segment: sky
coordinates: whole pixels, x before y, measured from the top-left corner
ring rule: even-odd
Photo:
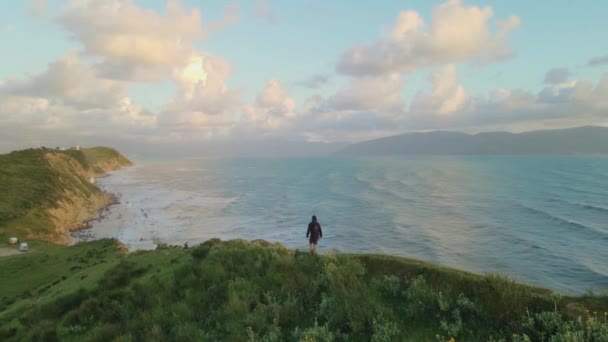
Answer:
[[[443,1],[328,1],[96,0],[33,0],[0,2],[0,151],[30,147],[104,144],[143,150],[188,148],[194,151],[216,150],[244,151],[281,146],[284,150],[324,146],[334,146],[414,131],[445,130],[475,133],[483,131],[521,131],[608,124],[608,27],[605,23],[608,3],[603,1],[498,1],[449,0]]]

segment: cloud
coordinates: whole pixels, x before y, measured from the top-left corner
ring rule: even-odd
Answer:
[[[490,129],[511,130],[568,127],[595,124],[608,121],[608,73],[595,85],[590,80],[580,79],[557,85],[550,85],[536,94],[520,89],[497,89],[489,92],[486,96],[470,97],[467,105],[461,107],[448,115],[433,115],[413,105],[408,112],[404,129],[471,129],[486,130]]]
[[[18,127],[25,132],[35,130],[54,136],[112,136],[118,138],[140,137],[145,141],[168,141],[172,139],[200,140],[230,134],[241,115],[241,87],[229,88],[226,83],[233,66],[222,57],[199,51],[194,44],[210,32],[224,28],[238,20],[238,7],[234,4],[227,5],[220,20],[203,22],[198,10],[183,7],[178,0],[168,0],[162,14],[139,7],[131,0],[71,0],[59,12],[57,21],[75,41],[82,43],[82,50],[67,53],[56,61],[50,63],[44,72],[19,79],[0,80],[0,123],[6,127]],[[172,81],[177,92],[155,113],[136,103],[128,95],[128,87],[135,81]],[[38,0],[33,6],[40,9],[45,2]]]
[[[314,75],[308,79],[295,83],[300,86],[312,89],[317,89],[321,87],[326,84],[329,80],[329,76],[327,75],[321,74],[318,74]]]
[[[564,68],[553,68],[547,72],[544,79],[544,83],[551,84],[559,84],[567,82],[570,76],[570,72],[568,69]]]
[[[608,64],[608,55],[604,55],[606,56],[601,56],[592,58],[589,60],[587,65],[590,66],[597,66],[604,65]]]
[[[243,106],[244,116],[244,121],[242,124],[253,126],[244,129],[257,128],[263,131],[276,130],[283,127],[286,123],[292,120],[296,117],[296,102],[288,95],[287,90],[280,81],[274,79],[268,81],[264,89],[257,95],[255,103],[251,104],[247,104]]]
[[[195,43],[204,38],[208,32],[226,27],[238,20],[236,5],[230,4],[225,9],[224,18],[219,21],[212,21],[204,25],[201,13],[196,9],[185,8],[178,0],[167,0],[163,14],[141,8],[129,0],[70,0],[60,13],[57,19],[58,23],[68,32],[72,38],[82,44],[84,54],[95,57],[100,60],[96,67],[102,76],[109,78],[138,81],[164,80],[170,74],[173,68],[182,66],[189,62],[189,57],[195,53]]]
[[[212,130],[220,130],[225,131],[235,124],[235,112],[241,105],[240,95],[241,90],[237,88],[231,89],[227,87],[226,81],[231,71],[231,64],[221,57],[209,54],[197,54],[191,56],[187,65],[182,68],[176,68],[173,73],[173,78],[178,87],[177,95],[166,103],[159,115],[159,127],[179,132],[193,132],[198,131],[208,136],[213,136]]]
[[[62,102],[68,105],[83,109],[98,108],[107,108],[117,105],[127,94],[126,84],[116,81],[101,79],[96,76],[95,71],[83,64],[79,56],[74,53],[68,53],[55,62],[49,63],[47,70],[40,74],[31,77],[25,80],[6,80],[0,87],[0,93],[26,97],[45,98]]]
[[[502,130],[518,131],[545,128],[559,128],[604,123],[608,123],[608,74],[604,75],[597,84],[583,78],[556,84],[550,84],[537,93],[519,89],[495,89],[484,95],[474,96],[469,94],[459,80],[457,69],[453,64],[447,64],[429,76],[430,90],[416,92],[407,109],[395,94],[399,94],[398,81],[392,85],[388,79],[363,77],[353,78],[348,86],[328,98],[313,97],[301,109],[293,123],[287,124],[287,128],[311,141],[353,142],[415,130],[471,130],[475,131]],[[392,115],[382,115],[382,108],[394,110]]]
[[[155,116],[143,108],[133,103],[127,94],[127,83],[99,78],[94,70],[85,64],[77,53],[68,53],[56,61],[49,64],[46,71],[22,80],[6,80],[0,84],[0,116],[4,125],[20,125],[24,127],[61,131],[68,135],[87,134],[91,132],[117,134],[121,132],[125,133],[144,128],[147,129],[155,125]]]
[[[279,20],[278,16],[274,10],[267,1],[261,0],[256,3],[255,10],[255,18],[272,24],[276,24]]]
[[[384,109],[398,107],[402,105],[400,93],[404,85],[403,80],[400,74],[394,73],[377,77],[369,77],[353,78],[345,89],[340,90],[327,101],[327,105],[334,110],[344,110],[367,111],[371,110],[380,111]]]
[[[15,25],[11,24],[7,24],[4,28],[4,31],[8,32],[12,32],[13,31],[16,29]]]
[[[347,86],[328,97],[316,95],[306,100],[292,115],[282,117],[279,134],[283,136],[298,137],[313,142],[327,142],[359,140],[365,138],[373,138],[397,132],[399,121],[403,119],[404,107],[401,95],[404,85],[403,77],[399,74],[395,73],[376,77],[367,77],[351,78]]]
[[[469,60],[485,63],[502,60],[512,57],[514,53],[507,39],[508,34],[519,27],[521,20],[515,16],[496,21],[491,25],[490,20],[494,14],[491,7],[481,8],[462,4],[460,0],[449,0],[434,9],[430,25],[427,26],[419,13],[414,11],[402,11],[394,24],[380,41],[367,45],[359,45],[344,52],[337,63],[336,70],[340,73],[354,76],[387,74],[397,72],[410,72],[420,68]]]
[[[457,71],[455,65],[449,64],[444,67],[441,71],[433,73],[430,78],[432,89],[431,93],[418,92],[414,98],[409,110],[417,115],[430,115],[445,116],[463,109],[469,104],[470,98],[464,88],[459,82]]]

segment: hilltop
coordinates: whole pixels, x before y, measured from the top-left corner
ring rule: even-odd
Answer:
[[[16,151],[0,156],[0,224],[0,237],[14,236],[47,240],[59,243],[67,243],[69,230],[83,227],[85,221],[96,217],[100,209],[112,203],[111,196],[103,192],[95,185],[90,182],[91,178],[102,176],[109,171],[132,165],[130,161],[115,150],[107,147],[92,147],[94,148],[74,149],[64,151],[41,148]]]
[[[192,248],[161,246],[156,250],[124,254],[116,241],[102,240],[66,247],[37,243],[38,253],[3,258],[0,273],[10,276],[0,278],[0,339],[4,341],[64,341],[419,341],[447,341],[454,337],[457,341],[525,341],[523,333],[534,341],[548,340],[555,341],[607,341],[608,325],[604,312],[608,307],[608,296],[563,297],[548,290],[518,284],[504,277],[493,275],[481,276],[404,258],[379,255],[341,254],[330,253],[320,256],[287,248],[277,243],[236,240],[222,242],[214,239]]]
[[[534,154],[608,154],[608,127],[580,127],[560,130],[545,130],[521,133],[517,134],[505,132],[497,132],[470,134],[440,131],[420,133],[411,133],[352,144],[337,152],[337,155],[346,156],[421,155],[479,155]]]

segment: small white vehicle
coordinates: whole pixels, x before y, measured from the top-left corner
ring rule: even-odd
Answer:
[[[28,251],[29,248],[27,243],[23,242],[22,242],[19,247],[19,250],[22,252],[24,252]]]

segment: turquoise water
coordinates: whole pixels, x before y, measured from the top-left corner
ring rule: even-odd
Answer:
[[[137,167],[116,172],[101,181],[102,187],[121,196],[121,203],[111,208],[92,229],[79,235],[80,239],[117,237],[133,249],[154,247],[154,243],[193,244],[215,237],[223,238],[264,239],[303,249],[307,248],[306,227],[312,213],[319,217],[325,235],[319,246],[321,251],[386,253],[416,258],[439,264],[477,272],[497,272],[510,275],[518,280],[576,294],[589,290],[608,289],[608,158],[594,157],[513,156],[509,157],[419,157],[399,159],[272,159],[140,161]]]

